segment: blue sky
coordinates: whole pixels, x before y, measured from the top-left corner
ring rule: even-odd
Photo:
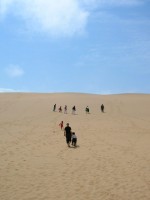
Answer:
[[[77,92],[102,94],[125,93],[150,93],[150,0],[55,0],[0,0],[0,92],[18,91],[27,92]]]

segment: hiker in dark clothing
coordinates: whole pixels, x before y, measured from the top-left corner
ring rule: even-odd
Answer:
[[[72,108],[72,114],[75,114],[76,108],[74,105]]]
[[[53,110],[55,113],[56,109],[56,104],[54,104]]]
[[[89,107],[87,106],[85,110],[87,115],[88,112],[89,114]]]
[[[104,112],[104,105],[102,103],[101,108],[101,112]]]
[[[64,130],[64,135],[66,138],[66,142],[68,146],[69,148],[70,146],[72,133],[71,130],[71,126],[70,128],[69,123],[67,123],[67,125]]]

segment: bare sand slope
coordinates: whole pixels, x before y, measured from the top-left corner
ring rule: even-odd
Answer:
[[[150,200],[150,95],[138,94],[110,95],[101,95],[79,94],[68,93],[52,94],[39,94],[8,93],[0,95],[0,196],[0,200],[85,200]],[[63,120],[65,125],[68,121],[78,137],[78,148],[68,148],[65,142],[65,138],[58,124]],[[53,106],[56,102],[57,108],[66,104],[68,107],[68,114],[61,113],[52,111]],[[76,115],[71,114],[72,105],[76,105],[77,111]],[[101,113],[100,106],[103,102],[105,106],[105,113]],[[85,114],[85,108],[88,105],[90,109],[90,114]]]

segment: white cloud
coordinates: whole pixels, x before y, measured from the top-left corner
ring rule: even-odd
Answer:
[[[12,89],[4,88],[0,88],[0,93],[11,92],[18,92],[16,90]]]
[[[0,93],[8,93],[6,92],[10,93],[11,91],[11,93],[13,92],[22,93],[20,92],[26,93],[30,93],[30,91],[24,90],[19,90],[8,88],[0,88]]]
[[[19,66],[15,65],[11,65],[7,68],[5,69],[7,70],[5,70],[7,74],[11,77],[19,77],[23,75],[24,75],[24,70]]]
[[[84,32],[88,19],[91,10],[99,6],[103,6],[114,5],[114,6],[121,5],[135,5],[141,3],[141,0],[55,0],[57,1],[51,0],[0,0],[0,19],[9,13],[10,13],[23,19],[26,25],[27,30],[31,32],[35,31],[36,32],[42,32],[47,33],[51,35],[65,35],[70,36],[76,34],[80,34]]]
[[[52,35],[72,35],[78,33],[83,33],[85,29],[85,25],[86,26],[89,13],[83,8],[79,2],[79,0],[56,0],[58,1],[50,0],[1,0],[0,5],[0,12],[3,16],[10,12],[17,16],[21,17],[23,19],[27,26],[28,31],[44,32],[49,34]]]

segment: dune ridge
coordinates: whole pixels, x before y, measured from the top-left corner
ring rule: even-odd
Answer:
[[[0,200],[44,200],[55,199],[64,200],[68,199],[77,200],[90,200],[94,199],[111,200],[149,200],[150,196],[150,99],[150,95],[146,94],[131,94],[101,95],[74,93],[33,94],[31,93],[0,93],[0,155],[1,159],[0,166]],[[66,144],[64,135],[59,126],[60,121],[64,121],[64,126],[68,121],[78,137],[78,144],[77,148],[68,148]],[[68,114],[58,113],[58,107],[66,105],[68,106]],[[76,115],[71,115],[71,108],[75,105],[77,109]],[[100,106],[103,102],[105,106],[105,113],[101,113]],[[90,109],[90,115],[84,112],[87,105]],[[53,106],[56,102],[57,108],[57,112],[53,112]]]

